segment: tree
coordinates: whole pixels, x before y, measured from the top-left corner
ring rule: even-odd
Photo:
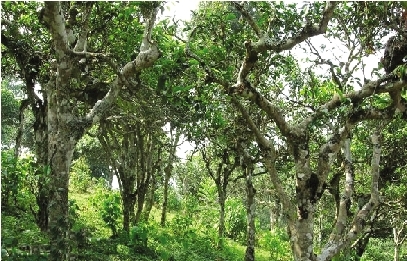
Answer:
[[[164,134],[162,128],[164,123],[159,112],[160,107],[153,104],[144,104],[132,106],[132,101],[120,100],[119,105],[112,111],[110,116],[101,121],[100,128],[98,136],[101,143],[110,160],[110,164],[118,178],[123,207],[123,227],[126,232],[130,232],[130,227],[134,225],[140,221],[148,188],[153,177],[160,168],[162,148],[161,150],[161,139]],[[135,206],[137,202],[137,209],[135,214]],[[133,116],[136,111],[136,117]]]
[[[2,36],[2,43],[7,49],[6,53],[18,66],[8,68],[10,73],[15,69],[19,71],[26,84],[27,92],[33,93],[36,80],[40,84],[43,94],[43,98],[36,96],[32,104],[40,103],[40,107],[32,106],[32,108],[41,110],[42,130],[45,134],[41,137],[46,145],[43,149],[46,156],[36,155],[44,160],[44,166],[49,166],[47,193],[49,212],[49,231],[51,247],[50,260],[69,260],[68,229],[68,196],[69,170],[75,145],[87,129],[99,121],[110,108],[123,88],[133,89],[132,78],[157,60],[160,54],[151,36],[155,21],[159,3],[97,3],[46,2],[38,15],[35,15],[40,3],[22,3],[16,6],[11,3],[2,3],[2,9],[5,14],[3,21]],[[131,59],[136,43],[127,42],[127,48],[118,49],[117,40],[111,30],[102,30],[107,24],[114,25],[113,21],[124,17],[129,22],[125,28],[132,28],[139,32],[140,48],[135,58]],[[121,38],[127,38],[126,31],[116,30]],[[86,99],[92,90],[97,90],[97,95],[89,96],[93,99]],[[144,27],[134,21],[143,17]],[[100,86],[108,87],[104,91]],[[107,53],[117,53],[112,56]],[[32,49],[39,46],[38,50]]]
[[[168,158],[166,162],[166,166],[164,168],[164,183],[163,200],[162,207],[161,220],[160,222],[161,226],[165,226],[166,220],[167,209],[168,201],[168,188],[170,179],[172,175],[173,167],[176,155],[175,156],[177,146],[178,146],[179,141],[181,133],[179,130],[176,130],[176,133],[174,133],[174,129],[172,124],[170,122],[170,131],[169,129],[170,137],[170,147],[168,153]]]
[[[400,5],[395,4],[355,3],[315,3],[308,5],[308,11],[296,6],[262,2],[240,4],[233,1],[232,6],[237,10],[238,15],[223,4],[213,3],[202,7],[193,25],[186,49],[187,56],[198,61],[208,80],[230,97],[230,101],[243,116],[254,135],[264,156],[263,160],[287,217],[291,246],[295,260],[329,260],[346,247],[350,246],[365,229],[365,222],[379,204],[378,180],[379,174],[381,132],[387,120],[406,117],[404,91],[407,85],[401,75],[397,76],[386,68],[388,74],[380,74],[377,80],[366,81],[357,88],[358,80],[351,77],[355,69],[351,64],[380,46],[381,37],[390,30],[401,11]],[[278,70],[286,64],[277,64],[278,59],[285,62],[295,57],[284,53],[307,40],[327,32],[326,37],[332,37],[349,44],[349,58],[337,70],[330,59],[323,59],[319,53],[318,62],[329,65],[331,78],[320,81],[310,69],[308,82],[295,82],[298,78],[291,78],[290,71]],[[347,226],[348,210],[353,195],[354,169],[350,149],[352,132],[356,125],[365,121],[375,122],[379,127],[371,132],[371,155],[369,200],[353,216],[353,221]],[[330,172],[341,149],[344,167],[340,177],[346,181],[343,190],[344,196],[339,203],[334,228],[320,253],[315,253],[313,242],[315,210],[325,190]],[[290,152],[290,160],[294,163],[296,191],[294,202],[284,188],[276,169],[276,136]],[[247,110],[256,107],[266,114],[276,135],[270,136],[268,130],[253,119]],[[388,24],[381,26],[364,14],[371,14],[376,11]],[[240,56],[242,61],[239,68],[234,64],[226,63],[235,52]],[[288,85],[292,96],[286,98],[284,88],[278,89],[270,86]],[[234,84],[230,77],[230,71],[235,72],[237,80]],[[239,39],[236,27],[240,27],[240,32],[249,32]],[[209,36],[207,27],[214,27]],[[328,32],[328,24],[331,20],[332,24]],[[306,76],[304,72],[299,71],[299,75]],[[226,17],[223,22],[217,17]],[[205,48],[199,49],[203,43]],[[214,63],[213,57],[218,57]]]

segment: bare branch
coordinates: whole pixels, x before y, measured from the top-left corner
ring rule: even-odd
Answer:
[[[317,172],[318,178],[319,176],[320,181],[319,185],[317,189],[317,195],[322,194],[323,190],[323,185],[327,178],[328,174],[331,169],[332,163],[343,144],[345,141],[345,150],[346,148],[346,141],[349,137],[351,130],[353,126],[350,122],[346,122],[344,126],[335,133],[332,136],[325,144],[320,147],[318,158]]]
[[[271,141],[267,140],[257,127],[244,107],[239,101],[236,97],[232,96],[231,99],[232,103],[237,107],[245,119],[248,124],[251,131],[255,134],[257,141],[261,146],[267,150],[271,150],[272,152],[272,156],[275,157],[275,150],[274,145]]]
[[[341,199],[339,206],[338,213],[336,221],[335,228],[333,229],[329,239],[331,241],[335,241],[339,240],[346,228],[347,214],[348,213],[347,206],[352,197],[354,190],[354,182],[353,177],[354,175],[353,170],[353,166],[350,147],[350,138],[347,138],[344,143],[343,150],[344,155],[345,177],[345,184],[344,193]]]

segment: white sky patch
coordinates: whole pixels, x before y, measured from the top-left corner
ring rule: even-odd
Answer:
[[[160,19],[170,18],[170,19],[174,18],[176,20],[181,20],[185,21],[190,20],[190,19],[192,15],[191,10],[196,10],[198,7],[200,1],[190,0],[185,0],[181,1],[168,1],[165,5],[164,7],[164,11],[162,15],[160,15]]]

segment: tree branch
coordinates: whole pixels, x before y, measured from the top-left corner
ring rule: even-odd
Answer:
[[[93,3],[95,2],[85,2],[85,11],[83,15],[82,28],[81,32],[79,34],[78,40],[73,50],[77,52],[81,52],[86,51],[87,39],[88,34],[90,29],[89,26],[90,15],[93,7]]]
[[[107,112],[114,102],[119,93],[120,89],[125,86],[129,79],[138,72],[153,65],[155,61],[159,58],[160,52],[158,49],[157,44],[151,42],[151,35],[157,14],[158,8],[153,8],[150,14],[150,18],[146,20],[146,25],[141,46],[140,47],[140,51],[135,60],[128,63],[118,72],[118,76],[113,83],[109,91],[103,99],[98,101],[86,116],[84,120],[85,124],[89,126],[93,123],[99,122],[105,112]]]
[[[314,112],[300,123],[298,127],[302,130],[305,130],[309,124],[313,122],[316,119],[322,116],[330,111],[339,107],[345,101],[349,101],[354,104],[359,104],[363,99],[372,95],[373,94],[379,94],[402,89],[407,87],[407,82],[400,81],[394,82],[394,74],[389,74],[376,81],[372,81],[364,84],[361,90],[349,92],[341,97],[338,95],[334,95],[332,99],[326,103],[322,105]]]
[[[339,239],[336,236],[335,240],[329,240],[320,253],[317,258],[317,261],[324,261],[329,260],[340,251],[354,241],[361,232],[363,232],[365,226],[365,222],[369,215],[378,207],[379,203],[379,194],[378,183],[380,172],[379,166],[381,149],[379,139],[379,130],[375,130],[371,137],[372,141],[373,148],[373,152],[371,164],[371,196],[369,202],[364,205],[360,211],[356,214],[349,231],[343,238]]]
[[[238,2],[232,1],[231,4],[232,5],[239,11],[252,28],[255,32],[256,34],[259,38],[263,37],[263,34],[258,26],[251,15],[247,12],[243,6],[244,5],[239,4]]]
[[[65,26],[65,20],[61,9],[60,2],[45,1],[45,5],[44,20],[48,26],[54,42],[54,45],[58,59],[62,59],[69,51],[68,40],[67,34]]]
[[[316,36],[320,34],[324,34],[326,32],[328,23],[332,17],[334,10],[338,3],[339,2],[328,2],[323,13],[323,17],[318,25],[312,25],[306,24],[298,35],[291,38],[285,40],[279,43],[274,43],[271,38],[265,35],[257,42],[252,45],[252,49],[258,53],[263,51],[270,50],[277,52],[277,53],[286,50],[290,50],[296,45],[302,42],[311,37]]]

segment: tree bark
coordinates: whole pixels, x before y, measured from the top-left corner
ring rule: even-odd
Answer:
[[[145,182],[147,183],[143,184],[137,188],[137,207],[135,217],[135,224],[136,224],[141,220],[141,216],[143,211],[146,195],[146,193],[148,185],[149,182]]]
[[[151,181],[150,186],[147,193],[146,201],[143,214],[142,217],[143,222],[148,222],[151,211],[154,204],[155,196],[155,191],[157,187],[156,175],[154,173],[151,178]]]
[[[69,211],[68,198],[69,176],[69,171],[75,145],[77,140],[71,138],[71,130],[62,120],[56,121],[52,120],[48,122],[59,122],[60,126],[56,126],[53,124],[49,124],[49,164],[51,168],[49,192],[49,222],[50,248],[49,260],[69,260],[70,247],[69,246],[69,227],[70,229],[68,209]],[[49,112],[49,116],[52,117],[56,116],[53,112]],[[51,106],[50,111],[53,111]]]
[[[48,164],[48,152],[47,113],[47,97],[44,97],[44,101],[40,102],[38,100],[38,107],[33,108],[34,113],[35,117],[34,129],[35,139],[35,149],[37,158],[37,162],[39,167],[39,177],[37,185],[38,187],[38,192],[36,196],[36,201],[39,208],[36,217],[36,222],[40,229],[44,232],[48,230],[48,207],[49,203],[48,190],[49,192],[48,183],[49,175],[48,170],[51,168]]]
[[[166,220],[167,209],[168,201],[168,190],[170,175],[171,177],[172,166],[169,165],[168,164],[164,170],[165,175],[164,176],[164,184],[163,199],[160,224],[163,228],[165,226]]]
[[[246,191],[247,201],[246,205],[247,221],[247,241],[246,246],[247,244],[245,255],[245,261],[255,261],[255,232],[256,234],[255,225],[255,197],[256,191],[253,185],[252,180],[252,175],[253,169],[248,167],[246,170]]]
[[[122,199],[123,203],[123,228],[128,234],[130,230],[130,226],[134,225],[135,223],[135,205],[136,201],[135,194],[132,186],[127,186],[123,184]]]
[[[177,131],[173,136],[173,127],[171,124],[170,128],[171,140],[171,147],[169,153],[167,164],[164,170],[165,175],[164,180],[164,185],[163,200],[161,217],[161,221],[160,223],[162,227],[164,227],[166,222],[166,218],[168,201],[168,193],[169,181],[171,177],[173,168],[173,164],[175,159],[176,148],[178,144],[181,132]]]
[[[223,191],[218,185],[218,193],[219,213],[219,218],[218,237],[218,248],[221,249],[224,247],[224,243],[225,225],[225,207],[226,195],[226,191]]]

